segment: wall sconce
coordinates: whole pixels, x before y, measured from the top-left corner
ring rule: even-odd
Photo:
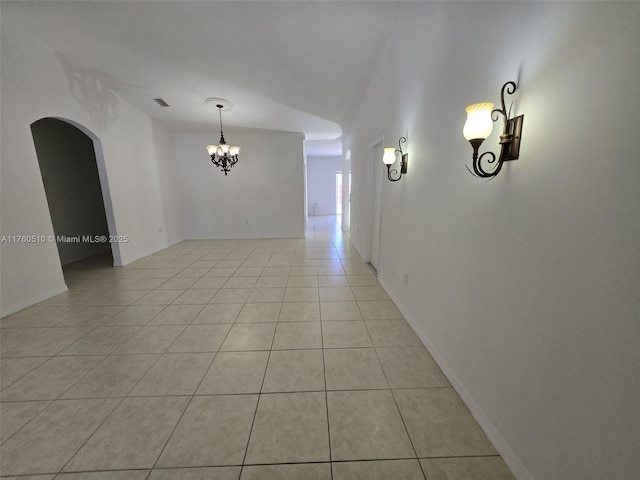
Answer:
[[[463,135],[471,144],[473,148],[473,171],[466,167],[473,175],[483,178],[491,178],[497,176],[501,169],[503,162],[518,159],[521,139],[521,135],[524,115],[513,118],[509,118],[510,111],[506,110],[504,98],[505,92],[512,95],[516,90],[516,84],[511,81],[503,85],[501,91],[501,109],[493,109],[494,103],[479,103],[466,107],[467,120],[463,128]],[[478,156],[478,151],[481,144],[492,133],[493,123],[499,120],[498,114],[502,115],[504,123],[503,130],[500,140],[501,150],[497,161],[494,152],[486,152]],[[495,163],[494,168],[488,170],[483,167],[483,161],[490,166]]]
[[[401,144],[406,142],[406,137],[400,137],[398,144],[399,144],[399,148],[391,147],[384,147],[383,162],[387,167],[388,173],[388,179],[393,182],[400,180],[403,174],[407,174],[408,157],[408,153],[404,153],[402,150]],[[391,165],[395,163],[396,157],[399,153],[401,157],[400,164],[400,172],[396,169],[391,169]],[[396,177],[392,176],[396,174]]]

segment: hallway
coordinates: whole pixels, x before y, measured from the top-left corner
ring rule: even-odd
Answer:
[[[191,479],[454,480],[512,480],[513,476],[421,343],[344,234],[335,217],[310,217],[306,239],[218,240],[185,241],[119,269],[99,258],[70,265],[64,269],[69,291],[1,320],[1,476],[32,475],[39,479]]]

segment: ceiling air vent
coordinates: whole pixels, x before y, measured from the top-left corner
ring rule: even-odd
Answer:
[[[168,107],[169,105],[169,104],[165,102],[162,98],[154,98],[154,101],[158,104],[163,107]]]

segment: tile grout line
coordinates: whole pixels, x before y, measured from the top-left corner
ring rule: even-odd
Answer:
[[[35,356],[31,357],[0,357],[0,364],[3,359],[19,358],[47,358],[43,361],[15,379],[0,389],[0,392],[5,390],[7,388],[12,385],[44,364],[54,356]],[[5,403],[4,401],[0,403]]]
[[[59,470],[57,473],[58,474],[63,472],[65,467],[69,464],[78,453],[89,441],[111,416],[115,411],[122,403],[126,397],[121,397],[119,403],[118,401],[114,407],[97,426],[89,436],[85,440],[82,444],[69,458]],[[100,400],[104,400],[102,397]]]
[[[424,478],[427,478],[426,474],[419,459],[415,446],[407,427],[406,422],[397,402],[397,400],[394,394],[393,388],[391,388],[391,384],[388,379],[387,374],[380,359],[377,349],[374,344],[374,351],[377,359],[386,381],[389,387],[389,391],[396,407],[398,414],[399,415],[408,438],[414,453],[416,460]],[[365,321],[365,328],[369,330],[367,325]],[[372,346],[373,344],[373,338],[372,340]]]
[[[39,401],[44,401],[48,403],[43,409],[31,418],[23,425],[17,430],[4,440],[0,445],[2,445],[9,441],[10,439],[38,417],[53,404],[57,400],[36,400]],[[14,403],[12,402],[1,402],[4,403]],[[31,402],[29,401],[21,401],[24,402]],[[15,403],[21,403],[20,401]]]
[[[219,350],[228,336],[237,318],[236,318],[227,332],[218,349],[213,356],[204,374],[196,386],[190,398],[162,448],[157,457],[146,478],[148,479],[152,473],[176,430],[196,395],[197,391],[212,365],[220,350]],[[187,323],[183,329],[160,356],[154,364],[162,358],[162,355],[168,351],[171,347],[190,325],[192,325],[197,315],[196,315],[188,325]],[[205,306],[204,304],[198,314],[204,310]],[[139,381],[141,381],[145,374]]]
[[[83,443],[62,467],[59,472],[62,472],[64,469],[73,459],[78,453],[89,441],[102,426],[113,414],[124,401],[125,399],[129,398],[141,398],[133,396],[131,397],[129,395],[137,386],[153,367],[158,363],[162,356],[170,346],[170,344],[165,351],[161,353],[155,352],[157,353],[150,353],[158,355],[156,359],[148,369],[142,374],[138,380],[125,394],[111,411],[108,415],[106,415],[102,422],[98,426],[86,439]],[[121,398],[119,397],[99,397],[99,399],[112,398]],[[104,361],[114,353],[112,351],[112,354],[108,355],[103,361]],[[114,352],[119,348],[120,347],[115,347]],[[128,339],[120,345],[121,347]],[[70,389],[67,389],[63,394],[67,392]],[[150,354],[149,352],[145,354]],[[190,402],[186,405],[188,406]],[[181,415],[180,419],[183,417]],[[75,385],[77,382],[73,384]],[[149,474],[150,476],[151,470]],[[101,364],[102,362],[98,363]],[[97,368],[98,366],[94,367]],[[89,371],[87,374],[88,375]],[[71,388],[74,386],[70,387]],[[186,407],[185,410],[186,412]],[[179,424],[179,419],[178,422]],[[177,427],[177,422],[176,425]],[[163,449],[164,451],[164,446]],[[157,463],[157,458],[156,461]]]
[[[165,450],[177,428],[184,416],[196,395],[197,391],[212,365],[219,352],[219,349],[226,339],[231,329],[230,327],[219,347],[217,352],[215,352],[209,364],[202,377],[196,386],[185,408],[173,428],[164,445],[160,451],[147,477],[148,478],[151,474]],[[188,326],[188,324],[168,347],[165,351],[165,354],[184,332]],[[163,354],[161,354],[156,362],[159,361]],[[198,353],[196,352],[189,352],[192,353]],[[144,376],[139,380],[141,381]],[[198,352],[202,353],[206,352]]]
[[[327,411],[327,425],[329,437],[329,445],[330,443],[330,430],[329,425],[328,408],[328,404],[327,397],[328,393],[326,381],[326,373],[325,354],[325,350],[323,338],[322,321],[320,321],[321,346],[323,358],[323,363],[324,383],[325,399],[327,403],[326,405]],[[124,398],[128,398],[129,393],[139,384],[141,380],[156,364],[159,360],[164,354],[168,354],[168,350],[177,340],[184,332],[184,331],[188,326],[193,324],[193,319],[189,324],[185,324],[184,329],[180,333],[173,341],[167,349],[162,353],[161,353],[151,367],[143,374],[135,385],[131,387],[131,388],[124,397],[122,398],[120,404],[124,399]],[[268,366],[270,358],[271,353],[273,350],[273,346],[275,341],[275,337],[277,330],[277,328],[274,332],[274,336],[272,337],[271,348],[269,351],[269,355],[267,360],[267,364],[265,367],[265,372],[263,376],[262,383],[260,391],[258,395],[258,401],[256,405],[256,411],[254,411],[254,417],[253,421],[255,422],[255,420],[257,413],[257,409],[259,402],[260,397],[262,393],[262,389],[264,388],[264,384],[266,379],[266,373]],[[205,375],[201,378],[199,383],[194,392],[191,396],[190,400],[182,414],[181,418],[178,421],[174,427],[174,429],[169,436],[169,440],[171,438],[175,429],[188,409],[191,402],[196,395],[197,390],[202,382],[206,375],[205,371]],[[95,367],[91,371],[95,370],[103,362],[110,357],[116,355],[114,351],[106,355],[104,359]],[[213,357],[211,361],[207,370],[208,371],[213,363],[219,352],[219,348]],[[118,403],[112,412],[110,412],[102,423],[113,414],[113,411],[118,408],[119,404]],[[318,301],[320,305],[320,297],[319,299],[320,288],[319,284],[315,286],[318,292]],[[221,345],[223,344],[229,334],[232,327],[230,328],[225,336],[225,339],[222,340]],[[80,379],[67,389],[63,394],[77,384]],[[158,458],[162,455],[163,452],[166,447],[167,443],[165,443],[165,447],[163,447]],[[330,448],[329,446],[330,460],[328,461],[332,462],[331,446]],[[185,254],[190,254],[187,252],[191,251],[191,252],[195,251],[195,246],[193,250],[184,250]],[[250,431],[248,443],[249,443],[249,442],[253,428],[253,423]],[[283,306],[283,302],[280,302],[280,314]],[[199,259],[201,259],[208,254],[201,254]],[[317,266],[317,254],[312,257],[316,259],[316,268]],[[248,445],[247,443],[247,448],[245,451],[245,460],[247,453],[248,449]],[[192,265],[199,260],[193,260],[191,264]],[[288,277],[290,279],[292,275],[290,270]],[[280,324],[279,315],[276,324]],[[237,318],[231,325],[235,325],[237,322]],[[314,238],[316,237],[315,230],[314,226]],[[302,259],[299,263],[305,263]],[[334,250],[336,246],[332,243]],[[167,306],[166,304],[163,308],[163,311]],[[336,257],[341,261],[340,256]],[[183,267],[183,270],[190,267]],[[148,322],[152,322],[152,319],[149,319]],[[126,343],[127,339],[122,342],[122,343]],[[315,462],[304,462],[307,463],[317,463]],[[126,308],[132,305],[128,305],[124,307]],[[187,289],[182,292],[188,291],[190,289]],[[100,397],[103,398],[112,398],[110,397]],[[302,267],[309,265],[300,265]],[[243,305],[247,304],[246,300]],[[294,251],[294,258],[295,256],[295,251],[298,247]],[[317,268],[316,270],[316,278],[317,276]],[[158,290],[157,286],[154,290]],[[302,348],[299,350],[307,350]],[[86,372],[88,373],[84,375],[87,375],[91,372]],[[248,258],[248,255],[243,258]],[[96,326],[97,329],[101,326]],[[156,316],[160,314],[159,311]],[[94,435],[92,434],[89,438],[90,438]],[[158,463],[156,459],[156,463],[154,466]],[[334,257],[327,257],[330,258],[336,258]],[[175,274],[174,277],[170,277],[175,279]],[[344,273],[346,277],[346,272],[344,272]],[[205,308],[203,306],[201,310]],[[324,463],[323,461],[318,463]],[[143,327],[141,326],[138,330]],[[370,337],[370,333],[368,332],[368,333]],[[133,336],[135,334],[135,333],[131,335]],[[116,347],[116,351],[117,349],[119,347]],[[151,473],[149,471],[149,476]],[[87,332],[87,334],[89,333],[91,332]],[[75,456],[75,454],[71,457]],[[244,465],[244,459],[243,462]],[[201,278],[203,277],[198,277]],[[166,282],[161,282],[164,283]],[[202,353],[204,352],[199,352]],[[333,476],[333,471],[332,474]]]
[[[320,324],[321,343],[322,349],[323,372],[324,380],[325,406],[327,418],[327,433],[328,437],[330,478],[333,480],[333,460],[331,440],[331,432],[329,412],[328,390],[326,374],[326,369],[325,352],[323,330],[323,326],[321,308],[321,303],[319,300]],[[319,298],[320,300],[320,296],[318,292]]]
[[[95,434],[99,429],[123,402],[128,398],[139,398],[152,397],[150,396],[130,396],[130,394],[137,386],[154,366],[159,362],[162,357],[185,330],[189,324],[186,324],[179,334],[176,337],[166,348],[163,352],[144,353],[147,354],[154,354],[158,355],[156,359],[144,373],[140,377],[136,383],[129,389],[123,397],[106,397],[90,398],[93,399],[120,398],[120,400],[111,411],[98,426],[69,459],[63,466],[60,472],[70,463],[77,454]],[[87,375],[96,369],[111,356],[114,355],[116,350],[125,343],[139,331],[150,322],[165,309],[167,305],[164,305],[164,308],[155,315],[144,325],[140,326],[140,328],[126,339],[100,362],[89,372],[88,372],[60,395],[61,396],[71,389]],[[174,428],[169,436],[154,465],[156,464],[179,422],[186,411],[195,393],[194,394],[189,401],[186,406]],[[60,400],[59,396],[56,400]],[[218,354],[216,353],[213,358]]]
[[[278,321],[276,324],[271,342],[271,347],[270,347],[265,366],[262,380],[259,391],[255,409],[248,435],[245,449],[240,470],[239,478],[241,478],[244,469],[253,430],[255,423],[264,385],[272,351],[273,351],[273,346],[277,330]],[[279,314],[278,317],[279,320]]]

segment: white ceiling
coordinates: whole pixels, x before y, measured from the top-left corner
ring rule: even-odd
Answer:
[[[223,113],[223,124],[229,127],[303,132],[308,140],[336,140],[349,129],[387,36],[399,3],[391,1],[184,1],[59,1],[2,1],[2,18],[17,28],[23,28],[50,47],[65,70],[86,76],[112,90],[175,131],[216,130],[218,125],[217,109],[204,103],[206,97],[224,97],[234,104],[232,111]],[[336,141],[325,144],[316,141],[309,145],[312,155],[341,154]],[[152,100],[161,96],[171,107],[162,109]]]

